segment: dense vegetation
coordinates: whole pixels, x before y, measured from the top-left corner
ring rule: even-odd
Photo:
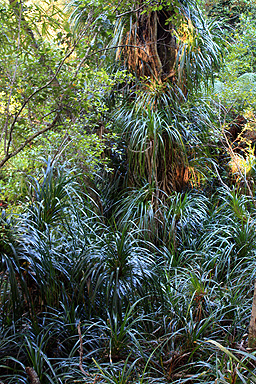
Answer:
[[[66,4],[56,1],[25,2],[0,0],[0,203],[2,210],[0,223],[0,383],[62,384],[81,383],[137,384],[190,383],[256,383],[256,329],[248,322],[256,320],[252,308],[254,283],[256,275],[256,233],[255,162],[256,122],[256,6],[252,0],[205,1],[183,0],[135,1],[73,0]]]

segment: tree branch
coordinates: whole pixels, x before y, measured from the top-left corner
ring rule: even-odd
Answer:
[[[83,367],[83,342],[81,332],[80,322],[79,322],[77,327],[78,331],[80,347],[79,350],[79,367],[82,373],[86,376],[90,376],[87,372],[86,373]]]
[[[127,11],[121,14],[115,16],[118,18],[120,18],[128,14],[130,14],[135,13],[144,8],[144,7],[152,2],[151,0],[149,0],[149,1],[142,4],[142,5],[135,9]]]
[[[54,119],[51,124],[35,133],[27,138],[16,150],[10,153],[6,154],[4,158],[0,161],[0,168],[10,159],[15,156],[25,148],[27,144],[28,144],[36,138],[54,127],[56,124],[59,118],[61,111],[58,111]]]

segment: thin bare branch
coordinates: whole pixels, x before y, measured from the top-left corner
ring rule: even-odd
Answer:
[[[256,349],[256,281],[255,279],[254,285],[254,289],[253,300],[251,316],[249,327],[248,345],[249,347],[250,348],[254,350]]]
[[[16,150],[12,152],[7,154],[0,162],[0,168],[10,159],[15,156],[23,150],[27,145],[28,144],[36,138],[54,127],[57,123],[61,112],[60,110],[56,115],[54,119],[51,124],[49,124],[44,128],[35,133],[27,138]]]
[[[91,376],[84,370],[83,365],[83,343],[81,331],[80,322],[79,322],[77,327],[78,331],[80,347],[79,348],[79,367],[81,372],[86,376]]]
[[[115,16],[118,18],[120,18],[126,15],[138,12],[139,11],[144,8],[144,7],[152,2],[151,0],[148,0],[150,1],[144,3],[139,7],[135,9],[130,10],[118,15]]]

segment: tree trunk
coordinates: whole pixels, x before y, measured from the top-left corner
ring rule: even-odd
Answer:
[[[173,32],[173,26],[169,23],[168,25],[167,20],[171,17],[170,12],[161,11],[147,13],[138,13],[135,22],[132,27],[131,32],[126,35],[125,41],[124,56],[129,68],[139,77],[148,77],[161,83],[168,79],[174,82],[175,80],[175,64],[177,52],[177,47],[176,38]]]

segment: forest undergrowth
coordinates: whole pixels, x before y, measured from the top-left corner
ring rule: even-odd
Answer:
[[[255,353],[247,349],[248,329],[252,305],[252,291],[255,274],[255,202],[237,190],[218,186],[210,196],[208,192],[194,188],[184,193],[174,193],[158,208],[159,216],[152,231],[151,200],[142,200],[140,209],[122,215],[120,211],[107,218],[101,214],[99,208],[86,192],[81,193],[81,187],[71,172],[48,161],[41,181],[32,180],[27,208],[17,217],[1,215],[1,289],[1,379],[3,383],[27,383],[34,375],[43,383],[97,383],[169,383],[244,383],[255,382]],[[104,196],[100,196],[104,208]]]
[[[65,12],[50,2],[45,5],[0,2],[0,84],[0,119],[1,123],[0,144],[0,231],[0,384],[71,384],[75,383],[102,384],[220,384],[256,384],[256,351],[248,338],[256,274],[256,176],[255,147],[256,140],[255,45],[256,32],[255,9],[245,1],[229,1],[228,7],[221,1],[208,2],[204,13],[199,9],[205,2],[183,1],[138,2],[113,2],[72,0]],[[218,24],[207,12],[218,16],[225,10],[228,23]]]

